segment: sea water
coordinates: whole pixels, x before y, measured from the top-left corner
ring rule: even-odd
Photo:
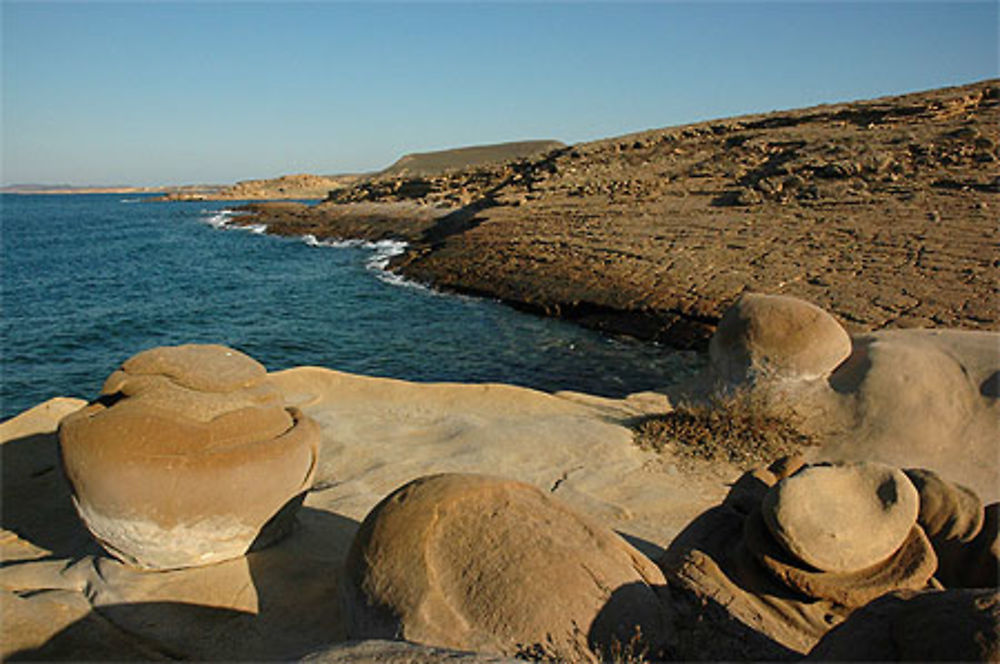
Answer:
[[[1,385],[0,417],[5,419],[52,396],[96,397],[105,378],[127,358],[149,347],[187,343],[220,343],[242,350],[273,370],[312,364],[357,373],[419,381],[503,382],[550,391],[569,389],[611,396],[667,385],[693,373],[701,361],[697,356],[631,340],[607,337],[565,322],[525,314],[490,300],[442,294],[385,271],[390,256],[405,249],[401,243],[321,242],[312,237],[284,238],[267,235],[262,225],[239,231],[229,224],[234,202],[152,202],[143,197],[92,195],[3,195],[0,201],[0,333]]]

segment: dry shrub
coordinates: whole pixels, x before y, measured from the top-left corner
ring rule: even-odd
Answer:
[[[640,627],[636,626],[633,634],[628,643],[623,644],[616,637],[606,652],[596,652],[582,645],[584,640],[582,631],[574,622],[573,637],[573,652],[568,655],[559,655],[550,634],[545,643],[535,643],[527,646],[521,645],[515,655],[515,658],[533,662],[542,662],[548,664],[648,664],[654,661],[661,661],[663,657],[652,658],[642,636]]]
[[[660,452],[669,450],[683,457],[715,461],[726,461],[746,469],[798,452],[805,446],[818,444],[813,436],[803,431],[796,416],[786,407],[781,407],[763,392],[741,389],[727,393],[716,393],[705,402],[680,404],[670,413],[643,418],[634,426],[634,440],[640,447]]]

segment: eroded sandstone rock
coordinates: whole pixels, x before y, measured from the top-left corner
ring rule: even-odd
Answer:
[[[881,464],[857,463],[853,464],[828,464],[809,466],[777,483],[765,496],[761,506],[761,513],[770,533],[783,548],[806,564],[825,572],[855,572],[883,562],[899,549],[916,524],[919,507],[918,491],[902,471]]]
[[[480,475],[446,474],[420,478],[401,487],[376,506],[361,525],[347,560],[344,593],[349,638],[401,638],[426,645],[499,654],[538,653],[572,660],[593,658],[592,651],[606,652],[617,642],[625,647],[639,631],[642,643],[653,652],[667,641],[669,620],[659,594],[666,582],[657,567],[613,532],[583,516],[529,484]]]
[[[785,460],[746,474],[736,482],[723,504],[703,514],[675,539],[659,563],[670,580],[679,617],[677,630],[699,629],[698,622],[707,622],[714,637],[698,641],[695,649],[677,653],[684,658],[732,659],[737,656],[755,659],[793,659],[809,652],[827,631],[844,620],[855,609],[888,592],[902,589],[917,590],[929,587],[937,562],[932,546],[916,521],[916,501],[910,495],[903,509],[913,513],[898,526],[887,539],[897,543],[884,559],[874,554],[854,559],[856,565],[875,557],[876,563],[837,572],[819,570],[797,557],[774,537],[766,519],[774,519],[775,495],[784,503],[793,499],[813,505],[796,506],[791,516],[782,516],[782,522],[798,522],[785,539],[802,540],[812,531],[800,532],[801,520],[810,525],[812,516],[842,499],[847,504],[857,503],[857,497],[794,489],[786,493],[774,487],[806,477],[819,467],[803,465],[800,459]],[[863,467],[844,466],[842,472],[856,472],[861,475],[840,487],[844,491],[860,492],[864,501],[885,482],[910,482],[878,468],[876,474]],[[856,549],[872,537],[872,527],[859,529],[852,526],[839,530],[840,540],[826,542],[836,560],[846,567],[836,548]],[[876,475],[883,477],[883,482],[869,482]]]
[[[712,366],[723,379],[733,383],[740,383],[766,377],[797,379],[812,379],[828,375],[851,354],[851,340],[844,328],[827,312],[808,302],[787,296],[745,293],[724,315],[708,347]]]
[[[188,345],[144,351],[129,360],[107,380],[100,398],[62,420],[59,431],[63,465],[72,486],[75,505],[87,527],[109,552],[127,563],[143,568],[162,569],[203,565],[243,555],[254,542],[261,547],[284,533],[314,474],[319,440],[319,426],[295,409],[284,409],[280,393],[268,381],[264,367],[244,354],[221,346]]]
[[[947,587],[998,587],[1000,583],[1000,503],[992,503],[984,508],[978,495],[965,487],[945,480],[932,471],[924,469],[906,469],[906,473],[918,490],[920,499],[919,523],[930,539],[939,561],[935,576]]]

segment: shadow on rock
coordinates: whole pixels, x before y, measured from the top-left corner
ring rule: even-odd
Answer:
[[[992,398],[1000,398],[1000,371],[996,371],[983,381],[980,386],[980,394],[985,397]]]
[[[641,626],[655,624],[662,616],[651,615],[648,609],[650,591],[659,596],[665,608],[670,599],[666,585],[652,587],[644,583],[633,582],[620,586],[614,590],[591,624],[586,638],[590,650],[598,655],[602,661],[619,662],[646,661],[663,661],[670,659],[664,651],[662,640],[650,642],[652,635],[643,632]],[[669,630],[666,624],[655,625],[655,632],[661,634]]]
[[[865,379],[871,369],[872,365],[868,350],[871,341],[865,340],[852,339],[852,350],[850,356],[833,371],[828,379],[830,387],[839,394],[850,394],[856,392]]]
[[[50,552],[53,558],[77,558],[83,555],[99,553],[100,550],[79,518],[72,502],[70,488],[61,467],[57,433],[32,435],[9,441],[0,446],[0,467],[3,473],[0,488],[2,511],[2,529],[14,532],[22,539]]]
[[[668,570],[678,570],[691,550],[698,551],[696,567],[716,593],[691,593],[687,585],[701,586],[705,580],[679,572],[686,583],[677,583],[678,590],[670,594],[675,612],[675,655],[679,660],[712,661],[740,659],[785,661],[801,659],[801,654],[739,620],[731,611],[734,598],[765,598],[761,606],[792,605],[803,598],[789,589],[775,583],[758,569],[749,552],[742,543],[743,515],[737,505],[725,504],[701,514],[677,536],[662,559],[661,565]]]
[[[201,568],[160,572],[137,572],[104,558],[95,565],[108,587],[95,591],[95,607],[88,615],[59,632],[40,647],[13,653],[10,660],[126,660],[181,659],[247,661],[294,659],[345,638],[336,595],[344,558],[359,524],[352,519],[322,510],[306,507],[300,511],[291,535],[281,542],[237,560]],[[115,597],[137,600],[112,602]],[[106,575],[105,568],[116,571]]]

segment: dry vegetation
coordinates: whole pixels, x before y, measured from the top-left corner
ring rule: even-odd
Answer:
[[[746,469],[801,451],[801,447],[818,444],[813,436],[803,431],[797,419],[788,409],[777,406],[766,397],[748,390],[740,390],[726,394],[714,394],[704,403],[681,403],[670,413],[643,418],[634,428],[635,441],[640,447],[658,452],[670,451],[683,457],[713,461],[725,461]]]

